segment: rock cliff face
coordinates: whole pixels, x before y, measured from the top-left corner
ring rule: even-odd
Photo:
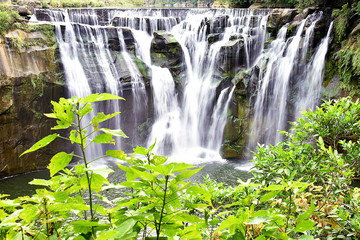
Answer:
[[[7,33],[5,37],[0,37],[0,178],[6,176],[38,169],[46,168],[55,146],[46,150],[31,154],[26,155],[20,158],[18,156],[38,140],[50,133],[50,129],[53,123],[42,114],[51,111],[50,104],[51,100],[56,100],[63,95],[62,73],[61,66],[56,51],[56,45],[54,39],[50,38],[44,32],[49,33],[49,28],[53,31],[53,26],[40,26],[37,31],[27,32],[17,30]]]

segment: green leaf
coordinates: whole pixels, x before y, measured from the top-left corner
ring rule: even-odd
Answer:
[[[186,192],[189,194],[200,197],[203,200],[209,204],[212,205],[211,198],[211,193],[204,189],[196,185],[197,186],[192,186],[187,189]]]
[[[90,175],[90,177],[91,187],[92,191],[98,192],[102,190],[102,185],[107,184],[108,184],[108,180],[99,174],[93,173],[88,175]],[[85,175],[83,175],[80,179],[79,181],[82,188],[84,189],[88,189],[88,183],[87,176]]]
[[[272,191],[266,194],[260,198],[260,203],[267,201],[271,199],[277,195],[280,191]]]
[[[114,172],[115,171],[109,168],[100,168],[98,169],[94,169],[93,172],[94,173],[98,174],[107,179],[109,174]]]
[[[50,113],[48,114],[44,114],[46,117],[51,118],[57,119],[56,115],[54,113]]]
[[[91,141],[95,143],[110,144],[114,144],[115,146],[115,142],[112,135],[107,133],[103,134],[101,134],[96,136],[96,137]]]
[[[120,150],[109,150],[107,151],[106,152],[106,156],[113,157],[121,160],[126,161],[127,157],[127,153],[126,155],[125,152]]]
[[[106,240],[114,238],[117,234],[118,236],[118,232],[115,230],[109,230],[105,231],[102,231],[96,239],[97,240]]]
[[[82,117],[89,113],[93,110],[91,107],[93,105],[89,104],[84,105],[81,109],[80,108],[77,112],[80,117]]]
[[[303,235],[298,239],[301,240],[314,240],[314,237],[309,235]]]
[[[172,172],[181,172],[185,170],[190,168],[194,168],[195,166],[189,164],[183,163],[172,163],[168,164],[173,166],[173,168]]]
[[[69,138],[71,142],[72,145],[74,142],[78,144],[81,144],[81,139],[79,133],[78,135],[76,130],[71,130],[70,133]]]
[[[317,224],[314,221],[310,220],[303,220],[305,221],[298,222],[294,230],[294,231],[299,232],[303,232],[312,230],[314,225]]]
[[[112,135],[115,136],[126,138],[128,138],[126,134],[121,130],[120,129],[114,130],[109,129],[105,128],[100,128],[99,130]]]
[[[176,181],[179,182],[188,178],[189,178],[201,170],[203,167],[200,168],[192,170],[186,170],[182,172],[175,177]]]
[[[124,98],[108,93],[104,93],[98,94],[100,93],[96,93],[88,96],[84,99],[85,103],[89,103],[101,101],[110,100],[125,100]]]
[[[121,233],[121,235],[116,237],[120,238],[130,232],[136,224],[137,222],[136,220],[129,218],[131,219],[127,219],[126,221],[119,225],[119,226],[116,230]]]
[[[284,186],[280,185],[276,185],[274,184],[272,185],[271,185],[267,187],[264,188],[264,190],[271,191],[275,191],[284,190]]]
[[[120,112],[116,112],[111,114],[106,115],[102,112],[100,112],[97,114],[98,115],[94,117],[91,122],[95,130],[99,129],[98,128],[99,123],[100,123],[112,118],[117,115],[121,113]]]
[[[34,216],[35,218],[37,217],[37,213],[39,209],[36,206],[29,204],[23,206],[23,209],[19,215],[20,218],[24,220],[28,223],[32,222],[34,219],[35,221]]]
[[[33,179],[33,180],[28,183],[32,185],[46,186],[50,186],[51,184],[52,183],[47,180],[43,179]]]
[[[137,147],[133,149],[135,155],[136,154],[137,154],[145,156],[150,152],[149,150],[143,147],[137,146]]]
[[[35,151],[46,146],[56,139],[59,135],[60,134],[53,134],[45,137],[37,142],[29,149],[23,152],[20,156],[20,157],[25,154]]]
[[[70,162],[72,160],[73,154],[69,154],[64,152],[59,152],[61,153],[57,153],[55,156],[54,155],[50,161],[50,163],[47,168],[50,170],[50,175],[51,177],[55,175],[58,172],[64,169]]]
[[[228,218],[223,221],[222,222],[219,227],[214,231],[217,232],[218,232],[224,229],[229,229],[231,233],[235,233],[237,228],[238,229],[241,225],[242,224],[239,220],[239,219],[232,215],[231,214]]]

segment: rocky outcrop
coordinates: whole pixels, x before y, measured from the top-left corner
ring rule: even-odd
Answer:
[[[222,73],[230,73],[234,74],[241,69],[244,69],[246,66],[246,61],[244,45],[244,40],[241,36],[241,38],[231,40],[221,47],[219,54],[219,60],[216,65],[217,70]]]
[[[38,31],[28,33],[20,30],[17,30],[7,33],[5,38],[0,37],[0,147],[0,178],[6,176],[38,169],[45,168],[48,164],[51,157],[56,151],[54,143],[50,148],[25,155],[19,159],[20,154],[46,135],[50,134],[50,128],[54,125],[53,121],[47,118],[42,114],[51,111],[51,100],[58,100],[63,94],[62,71],[56,49],[56,43],[42,32],[40,26]],[[43,29],[49,30],[53,26],[44,26]]]
[[[269,16],[268,20],[268,24],[267,29],[272,35],[276,35],[277,31],[284,25],[291,22],[298,13],[298,10],[296,9],[273,9]]]
[[[230,113],[225,127],[224,134],[224,143],[222,147],[221,152],[222,156],[227,159],[236,158],[243,158],[247,157],[248,150],[246,149],[249,136],[251,121],[251,116],[252,106],[250,100],[252,95],[256,89],[256,84],[257,80],[251,78],[254,76],[253,72],[258,70],[255,68],[238,72],[232,80],[232,83],[236,88],[231,102],[229,108]]]
[[[179,42],[175,39],[173,35],[169,33],[161,31],[157,31],[159,32],[154,32],[154,37],[151,44],[151,59],[154,65],[168,68],[172,74],[173,78],[178,78],[185,69],[185,65],[183,59],[183,51]],[[174,79],[177,80],[179,79]]]

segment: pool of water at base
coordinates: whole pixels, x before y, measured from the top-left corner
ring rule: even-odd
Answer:
[[[245,181],[253,176],[249,171],[253,164],[246,160],[225,160],[220,162],[218,161],[202,163],[197,165],[193,164],[196,167],[203,167],[201,171],[196,174],[189,179],[192,183],[200,183],[204,182],[204,176],[209,175],[210,178],[218,182],[222,182],[230,186],[234,186],[238,184],[238,179]],[[49,179],[50,175],[48,170],[41,170],[17,175],[2,179],[0,179],[0,194],[7,194],[11,196],[8,198],[15,198],[21,196],[28,196],[34,194],[37,188],[42,188],[38,186],[27,184],[34,179]],[[116,171],[109,176],[109,181],[118,183],[126,181],[125,173],[117,167],[114,161],[106,159],[96,163],[98,168],[109,167]],[[116,197],[117,196],[112,196],[109,198]],[[114,191],[113,194],[117,194]]]

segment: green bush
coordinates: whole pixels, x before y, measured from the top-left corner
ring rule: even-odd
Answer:
[[[14,28],[14,24],[17,22],[20,17],[17,11],[15,11],[11,8],[6,6],[7,5],[0,5],[0,34],[4,36],[6,32],[7,32],[13,29]]]
[[[314,112],[304,112],[303,116],[287,135],[288,140],[273,147],[260,147],[254,159],[257,170],[253,179],[246,182],[239,181],[239,185],[232,187],[206,177],[203,184],[191,184],[187,179],[202,169],[183,163],[167,163],[167,158],[152,154],[153,145],[148,148],[136,147],[133,154],[128,155],[119,150],[108,150],[105,155],[124,161],[117,166],[126,173],[126,181],[119,183],[112,183],[107,180],[113,169],[94,169],[91,165],[94,160],[89,159],[84,150],[90,144],[114,144],[113,136],[127,137],[121,130],[112,130],[100,127],[101,123],[113,117],[119,113],[109,114],[99,113],[88,123],[84,122],[84,116],[90,113],[94,104],[99,101],[122,98],[108,94],[94,94],[84,98],[61,99],[57,102],[52,102],[54,112],[45,116],[58,120],[53,130],[72,129],[67,137],[55,133],[44,138],[33,145],[25,154],[46,146],[58,138],[65,139],[80,146],[81,154],[61,152],[55,155],[50,161],[49,168],[51,176],[50,180],[36,179],[29,183],[45,187],[32,196],[21,197],[11,200],[5,195],[0,195],[0,239],[74,239],[78,240],[91,239],[103,240],[108,239],[154,239],[147,236],[156,235],[156,239],[210,240],[219,239],[254,239],[258,240],[275,239],[298,239],[302,240],[327,239],[358,239],[360,235],[360,189],[349,188],[349,183],[360,154],[359,143],[359,103],[346,99],[325,103]],[[107,199],[105,191],[116,190],[119,195],[114,199]],[[66,167],[74,157],[81,161],[73,168]],[[99,131],[99,135],[92,134]]]

